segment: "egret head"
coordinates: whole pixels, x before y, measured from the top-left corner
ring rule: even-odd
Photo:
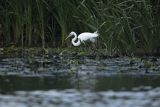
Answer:
[[[71,33],[70,31],[70,33],[66,39],[65,40],[72,36],[76,35],[76,33],[72,31]]]

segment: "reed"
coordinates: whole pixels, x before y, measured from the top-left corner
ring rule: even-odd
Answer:
[[[160,6],[160,0],[155,1],[147,0],[24,0],[26,1],[18,0],[11,1],[7,0],[2,0],[0,7],[0,24],[2,24],[3,30],[4,42],[5,46],[7,46],[12,43],[18,46],[42,46],[43,49],[48,46],[53,47],[61,46],[66,47],[70,46],[70,42],[64,41],[70,31],[74,31],[79,33],[87,31],[92,32],[98,30],[100,34],[100,38],[98,41],[98,48],[104,48],[108,54],[122,53],[131,54],[135,52],[135,50],[140,49],[145,50],[145,52],[152,53],[156,49],[160,47],[159,43],[160,39],[160,12],[159,14]]]

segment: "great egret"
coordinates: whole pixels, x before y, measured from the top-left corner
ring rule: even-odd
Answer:
[[[97,31],[93,33],[87,32],[82,33],[78,35],[78,38],[76,33],[72,31],[66,39],[72,36],[74,36],[73,40],[72,38],[72,43],[74,46],[78,46],[82,43],[85,43],[85,41],[92,41],[90,42],[94,43],[96,39],[99,35]],[[77,43],[76,41],[77,39]]]

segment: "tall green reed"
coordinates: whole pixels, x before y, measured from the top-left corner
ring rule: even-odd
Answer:
[[[2,32],[4,36],[5,34],[4,38],[4,42],[3,40],[4,44],[6,44],[10,42],[12,38],[10,36],[11,32],[10,29],[11,23],[8,11],[9,9],[8,2],[2,1],[0,5],[0,23],[2,28],[3,26],[3,31]]]
[[[33,6],[32,8],[33,4],[32,0],[27,0],[23,2],[25,3],[24,7],[24,12],[25,26],[24,30],[26,35],[25,40],[25,44],[28,44],[30,47],[32,43],[32,35],[33,23],[32,25],[33,21],[32,17],[33,19],[33,13],[32,15],[33,11],[32,13],[33,9]],[[24,38],[22,38],[22,44],[24,42]]]
[[[138,17],[135,17],[135,23],[139,26],[141,26],[134,32],[138,32],[137,36],[139,37],[137,37],[139,40],[139,47],[143,48],[146,52],[151,53],[155,50],[153,49],[155,49],[160,46],[159,44],[160,36],[160,29],[159,31],[160,25],[160,20],[159,18],[160,14],[158,14],[158,9],[160,8],[154,8],[157,6],[153,5],[152,6],[152,2],[153,2],[155,1],[146,0],[142,0],[139,4],[139,6],[137,3],[137,12],[135,12],[139,15],[135,15]],[[159,0],[155,3],[159,4]]]
[[[160,37],[160,27],[159,0],[155,1],[147,0],[24,0],[26,1],[18,0],[11,1],[7,0],[3,0],[0,6],[0,22],[3,26],[3,32],[5,39],[6,44],[12,43],[23,46],[38,46],[42,45],[43,48],[50,44],[47,42],[52,42],[55,48],[59,43],[58,47],[59,46],[64,46],[68,47],[70,42],[66,42],[65,39],[71,30],[79,33],[87,31],[92,32],[97,30],[100,34],[98,42],[99,45],[98,48],[105,48],[106,52],[111,55],[117,53],[123,53],[130,54],[134,53],[137,49],[141,49],[147,52],[151,52],[156,48],[160,47],[159,43]]]
[[[43,1],[41,0],[36,0],[37,11],[38,13],[37,18],[38,16],[37,20],[38,18],[40,19],[36,21],[38,21],[39,30],[41,39],[42,39],[42,48],[45,48],[45,35],[44,31],[45,33],[44,28],[45,30],[44,25],[44,11],[43,7],[44,9]]]
[[[60,37],[59,38],[62,40],[60,41],[62,46],[64,46],[65,42],[65,39],[68,34],[70,31],[70,30],[74,28],[75,27],[73,27],[75,23],[73,19],[73,15],[75,11],[75,8],[73,3],[72,5],[72,0],[69,1],[65,0],[54,0],[56,1],[51,1],[51,7],[50,7],[54,18],[60,28],[61,35],[55,35]]]

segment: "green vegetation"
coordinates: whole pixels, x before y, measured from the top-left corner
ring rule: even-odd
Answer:
[[[111,55],[116,53],[121,54],[121,53],[132,54],[138,50],[142,50],[147,53],[152,53],[156,50],[160,48],[160,43],[159,45],[160,37],[160,4],[160,0],[153,1],[151,0],[24,0],[2,0],[0,4],[0,47],[5,46],[5,47],[14,45],[20,47],[26,47],[41,46],[42,48],[47,47],[67,47],[71,46],[70,41],[65,41],[65,39],[70,32],[73,31],[77,32],[78,34],[86,31],[93,32],[98,29],[100,36],[97,42],[97,47],[101,49],[105,49],[106,52]]]

